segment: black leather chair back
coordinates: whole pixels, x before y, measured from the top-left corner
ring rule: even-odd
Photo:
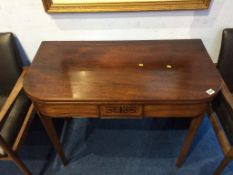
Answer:
[[[231,92],[233,92],[233,29],[225,29],[223,30],[222,39],[222,43],[219,58],[217,65],[217,67],[219,71],[227,85]]]
[[[217,67],[224,80],[229,88],[230,91],[233,92],[233,29],[224,29],[223,32],[222,39],[222,43],[218,62]],[[212,105],[214,110],[217,114],[220,122],[221,123],[226,135],[228,138],[229,142],[233,145],[233,111],[221,93],[219,93],[215,98],[213,101]]]
[[[10,92],[18,78],[22,70],[20,65],[22,65],[22,62],[20,61],[20,57],[15,48],[14,38],[12,33],[0,33],[0,95],[9,95]]]

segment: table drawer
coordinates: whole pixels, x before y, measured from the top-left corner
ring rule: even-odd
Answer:
[[[201,114],[206,110],[207,106],[207,104],[187,104],[189,105],[174,104],[168,105],[170,104],[153,104],[151,105],[145,105],[144,108],[144,116],[147,117],[193,117]]]
[[[48,103],[44,104],[40,103],[37,103],[36,105],[39,110],[41,114],[48,116],[55,117],[68,117],[66,116],[73,117],[84,117],[93,118],[98,117],[98,107],[95,105],[87,105],[71,103]]]

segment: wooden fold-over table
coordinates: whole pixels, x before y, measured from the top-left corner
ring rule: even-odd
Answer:
[[[57,117],[102,118],[106,118],[110,119],[115,118],[129,118],[158,117],[162,118],[167,117],[191,118],[191,123],[177,162],[178,167],[182,164],[188,152],[197,129],[200,124],[207,109],[208,104],[220,89],[220,77],[215,67],[207,53],[201,40],[162,40],[158,41],[77,41],[47,41],[42,43],[25,78],[24,85],[25,91],[33,102],[40,116],[42,122],[51,140],[57,153],[65,165],[66,159],[64,153],[53,125],[52,118]]]

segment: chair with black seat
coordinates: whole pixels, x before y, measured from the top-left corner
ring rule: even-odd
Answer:
[[[221,174],[224,169],[227,165],[233,158],[233,98],[232,94],[233,90],[233,29],[224,29],[222,36],[222,43],[218,62],[217,67],[222,77],[222,85],[220,93],[216,96],[212,103],[209,113],[210,120],[212,124],[223,152],[224,157],[220,164],[215,171],[214,174],[217,175]]]
[[[21,159],[18,157],[17,152],[21,144],[27,130],[32,117],[34,112],[34,107],[26,96],[23,90],[23,79],[26,72],[28,68],[23,68],[21,60],[17,49],[16,44],[14,37],[12,33],[0,33],[0,160],[11,160],[15,162],[17,166],[21,169],[24,174],[27,175],[31,174],[30,172]]]

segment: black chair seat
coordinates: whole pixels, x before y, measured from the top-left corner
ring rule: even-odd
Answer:
[[[30,103],[29,99],[27,98],[24,92],[21,92],[17,99],[16,100],[5,122],[4,123],[3,127],[2,127],[0,132],[2,136],[8,144],[13,145],[19,131],[25,118],[28,107],[29,107]],[[4,96],[0,96],[0,106],[2,107],[3,104],[6,98]],[[6,155],[1,147],[0,148],[0,158],[2,155],[2,157],[6,156]]]

